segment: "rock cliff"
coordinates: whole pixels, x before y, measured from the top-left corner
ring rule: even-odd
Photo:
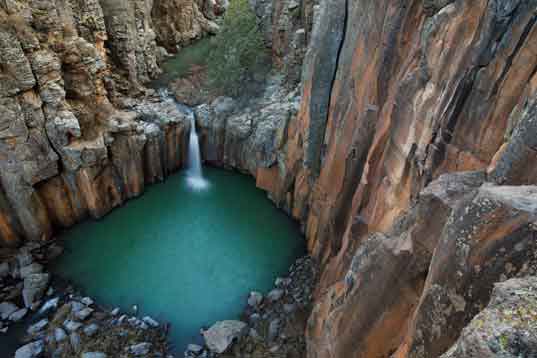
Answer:
[[[302,222],[310,252],[321,264],[321,276],[307,330],[308,357],[439,357],[456,342],[464,326],[489,302],[494,283],[515,277],[537,274],[534,220],[537,206],[535,172],[537,131],[535,127],[537,90],[537,1],[336,1],[328,0],[317,3],[299,2],[300,14],[290,28],[308,38],[309,46],[304,59],[299,92],[285,91],[283,85],[247,110],[235,114],[223,98],[202,109],[198,125],[205,131],[204,153],[208,161],[254,174],[260,187],[268,191],[274,202]],[[293,1],[254,2],[277,57],[284,59],[290,48],[274,39],[290,39],[277,21],[286,15],[275,9],[295,9]],[[306,25],[307,13],[313,25],[311,33]]]
[[[0,105],[2,113],[0,120],[0,240],[3,245],[16,245],[22,239],[47,239],[56,229],[70,226],[88,216],[99,218],[128,199],[141,194],[145,184],[164,179],[170,173],[181,167],[184,159],[189,125],[188,115],[178,110],[173,102],[142,86],[161,73],[159,65],[168,53],[162,46],[172,47],[202,36],[210,29],[214,32],[216,25],[204,15],[204,11],[212,16],[221,11],[215,2],[211,8],[205,2],[181,1],[173,3],[192,12],[181,12],[167,17],[159,16],[171,2],[142,0],[132,1],[86,0],[14,1],[0,1]],[[174,28],[174,38],[163,38],[163,33],[169,33],[167,26]]]
[[[320,263],[320,278],[306,332],[309,358],[462,356],[473,338],[465,326],[476,322],[498,303],[494,297],[486,312],[496,282],[537,274],[536,220],[537,216],[537,0],[385,0],[325,1],[261,0],[252,2],[281,73],[268,84],[264,96],[241,108],[229,97],[196,108],[204,158],[210,163],[250,173],[276,204],[302,223],[311,255]],[[0,121],[0,233],[5,244],[13,244],[21,237],[36,239],[49,236],[53,226],[68,226],[88,215],[99,217],[128,198],[141,194],[145,183],[161,179],[180,165],[188,122],[167,103],[146,94],[141,84],[158,72],[159,44],[170,50],[195,38],[185,27],[197,33],[211,31],[210,14],[218,3],[206,5],[185,1],[125,2],[62,2],[2,2],[1,61],[3,117]],[[188,19],[169,18],[176,9]],[[124,96],[135,93],[141,96],[135,101]],[[512,348],[508,336],[504,350]]]

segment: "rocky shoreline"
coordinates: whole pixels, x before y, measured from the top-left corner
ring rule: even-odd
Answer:
[[[170,326],[147,316],[140,317],[137,306],[133,306],[131,312],[120,312],[120,308],[106,309],[93,299],[80,293],[71,285],[60,285],[47,269],[47,265],[64,252],[61,246],[54,241],[43,244],[31,242],[17,250],[5,250],[1,253],[3,262],[0,266],[0,334],[9,334],[14,324],[24,325],[24,337],[18,337],[23,343],[15,353],[15,358],[53,357],[58,358],[76,357],[91,358],[120,357],[174,357],[167,336]],[[303,357],[305,353],[304,329],[311,308],[313,289],[317,275],[315,265],[310,257],[299,258],[290,268],[288,276],[276,280],[274,289],[265,296],[257,292],[251,292],[249,296],[245,294],[245,310],[240,321],[229,321],[217,322],[207,330],[201,331],[206,343],[204,347],[192,343],[184,353],[184,357],[278,357],[283,355],[289,357]]]

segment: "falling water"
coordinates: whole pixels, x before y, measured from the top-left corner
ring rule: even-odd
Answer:
[[[208,185],[207,180],[203,176],[202,168],[201,163],[201,158],[198,134],[197,134],[194,116],[192,112],[190,119],[191,123],[189,144],[188,159],[187,181],[190,187],[194,189],[199,190],[205,189]]]

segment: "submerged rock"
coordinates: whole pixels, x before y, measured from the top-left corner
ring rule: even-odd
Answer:
[[[222,353],[228,349],[235,340],[247,334],[248,332],[248,328],[246,323],[240,321],[231,320],[221,321],[216,323],[207,330],[202,333],[207,346],[211,351],[218,353]]]

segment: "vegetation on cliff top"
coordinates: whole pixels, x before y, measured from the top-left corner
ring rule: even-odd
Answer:
[[[269,57],[264,43],[262,34],[257,23],[257,19],[247,0],[233,0],[230,5],[224,17],[220,32],[212,40],[212,49],[207,60],[208,72],[208,77],[211,85],[231,95],[238,95],[242,88],[241,84],[248,81],[264,69]]]

